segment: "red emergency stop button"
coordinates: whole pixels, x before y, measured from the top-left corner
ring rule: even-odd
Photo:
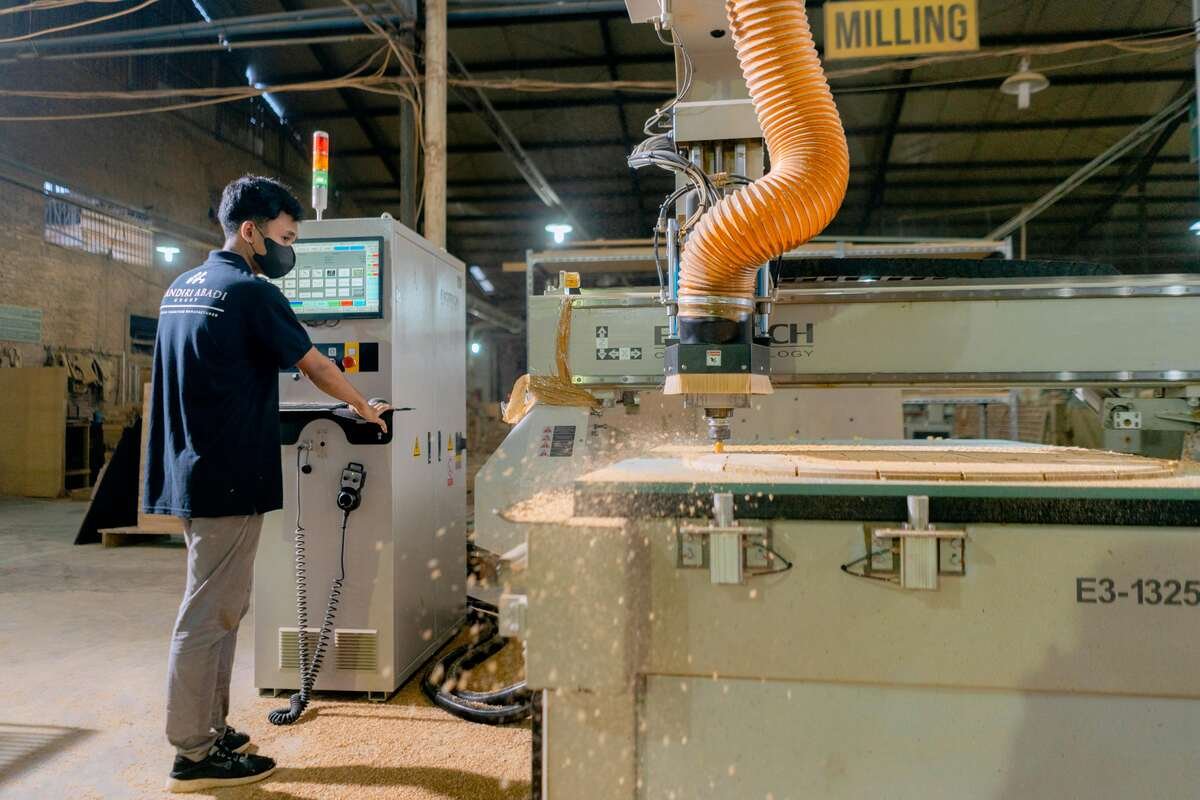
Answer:
[[[355,357],[347,355],[343,357],[342,364],[345,369],[353,369],[356,364]]]

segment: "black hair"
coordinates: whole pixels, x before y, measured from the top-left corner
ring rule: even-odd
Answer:
[[[289,187],[277,180],[261,176],[245,175],[229,183],[223,190],[217,217],[226,236],[235,236],[241,224],[249,220],[261,225],[286,213],[298,221],[303,219],[303,208],[300,202],[292,193]]]

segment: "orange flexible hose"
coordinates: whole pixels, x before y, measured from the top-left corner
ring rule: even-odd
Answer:
[[[813,42],[803,0],[725,0],[735,47],[771,160],[771,172],[749,186],[723,198],[701,218],[685,244],[681,261],[680,296],[710,295],[754,298],[755,275],[760,265],[812,239],[830,223],[844,201],[849,175],[849,157],[845,133]],[[690,315],[685,306],[679,313]]]

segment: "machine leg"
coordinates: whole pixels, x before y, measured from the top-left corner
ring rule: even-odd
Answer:
[[[542,764],[543,754],[543,702],[544,692],[538,691],[533,693],[532,702],[531,725],[532,741],[531,778],[531,800],[543,800],[543,768]]]

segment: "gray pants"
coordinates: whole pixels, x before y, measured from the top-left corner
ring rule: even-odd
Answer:
[[[172,636],[168,669],[167,738],[179,754],[197,762],[205,757],[217,739],[225,733],[231,677],[239,625],[249,607],[253,574],[253,564],[263,520],[262,515],[229,517],[197,518],[184,521],[188,558],[187,584]]]

